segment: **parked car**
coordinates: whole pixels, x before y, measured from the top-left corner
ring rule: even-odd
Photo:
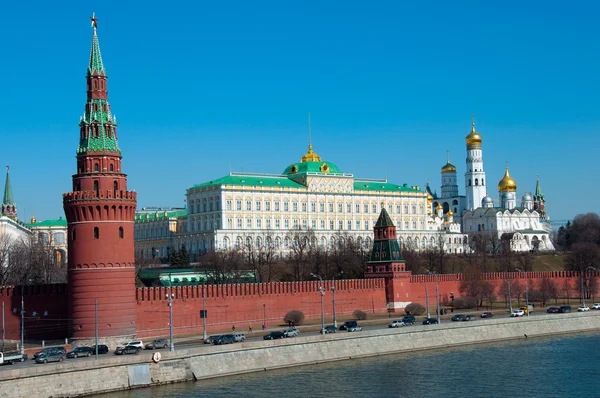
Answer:
[[[294,328],[290,328],[283,331],[285,337],[296,337],[299,335],[299,331],[298,330]]]
[[[473,321],[477,319],[475,315],[469,314],[468,316],[467,314],[463,320],[464,321]]]
[[[347,330],[347,328],[355,326],[358,326],[357,321],[347,321],[339,327],[339,330]]]
[[[221,335],[214,335],[210,336],[202,342],[205,344],[214,344],[214,341],[218,339]]]
[[[234,337],[235,342],[243,342],[245,339],[245,334],[241,333],[236,333],[235,332]]]
[[[64,360],[64,356],[62,352],[58,351],[54,350],[56,351],[48,351],[35,358],[35,362],[38,363],[58,362],[62,362]]]
[[[141,348],[138,347],[133,345],[127,345],[125,346],[119,347],[115,350],[115,354],[118,355],[140,354]]]
[[[321,334],[337,333],[337,328],[333,325],[329,325],[327,326],[321,330]]]
[[[591,309],[586,305],[583,305],[579,306],[577,310],[579,312],[583,312],[588,311]]]
[[[560,311],[561,310],[557,307],[550,307],[545,311],[548,313],[559,313]]]
[[[232,334],[227,334],[223,335],[220,335],[218,339],[214,340],[214,345],[220,345],[231,344],[235,343],[235,336]]]
[[[390,328],[395,328],[407,326],[406,325],[403,320],[395,320],[388,324],[389,329]]]
[[[485,311],[487,312],[483,312],[480,316],[482,318],[492,318],[494,316],[493,312]]]
[[[142,341],[140,340],[136,340],[134,341],[130,341],[126,343],[126,346],[133,346],[138,348],[141,350],[145,349],[144,348],[144,345]]]
[[[415,321],[416,323],[416,319],[415,317],[411,315],[406,315],[408,316],[405,316],[401,319],[404,323],[406,325],[414,325]]]
[[[510,317],[522,317],[526,314],[525,313],[522,309],[517,309],[519,310],[514,310],[510,315]]]
[[[154,350],[152,349],[162,348],[166,348],[169,346],[169,342],[165,339],[157,339],[145,345],[145,349]]]
[[[421,323],[424,325],[438,324],[439,323],[437,319],[435,318],[427,318]]]
[[[285,336],[283,332],[270,332],[270,333],[264,336],[263,339],[266,340],[283,339]]]
[[[68,358],[89,357],[95,353],[93,352],[91,347],[87,346],[82,346],[74,349],[68,352],[66,355],[67,359]]]
[[[462,321],[464,320],[466,316],[463,314],[456,314],[450,319],[453,321]]]
[[[571,311],[571,306],[566,305],[564,306],[560,306],[559,311],[559,313],[570,313]]]
[[[98,354],[107,354],[109,350],[108,346],[103,344],[99,344],[101,345],[98,345]],[[91,347],[94,354],[94,356],[96,351],[96,347],[95,345]]]
[[[596,303],[590,308],[596,310],[600,310],[600,303]]]
[[[47,353],[58,352],[60,352],[64,359],[66,356],[66,349],[63,347],[46,347],[40,351],[35,353],[32,358],[32,359],[36,359],[40,356]]]
[[[351,326],[347,328],[347,331],[350,332],[354,332],[361,331],[363,330],[361,326],[357,325],[353,326]]]
[[[528,314],[534,312],[534,306],[531,304],[527,305],[529,306],[524,306],[519,308],[524,311],[525,314]]]

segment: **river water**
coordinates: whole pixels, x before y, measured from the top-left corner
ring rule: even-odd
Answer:
[[[516,341],[352,360],[207,380],[101,395],[106,398],[207,397],[436,397],[600,397],[600,333],[558,337],[530,339]]]

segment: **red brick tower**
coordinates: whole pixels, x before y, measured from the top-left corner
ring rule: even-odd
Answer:
[[[374,242],[372,252],[369,259],[367,271],[364,278],[384,278],[385,280],[387,307],[389,312],[394,312],[397,310],[404,310],[405,306],[409,303],[410,289],[410,279],[411,273],[405,270],[405,263],[402,257],[396,234],[396,228],[384,207],[382,202],[382,210],[374,228]]]
[[[134,259],[134,216],[136,208],[136,194],[127,190],[127,179],[121,168],[122,155],[118,146],[116,118],[112,115],[107,98],[107,79],[101,56],[96,30],[97,20],[92,15],[93,37],[87,77],[87,100],[84,113],[80,121],[80,139],[77,151],[77,173],[73,175],[73,192],[63,194],[63,204],[68,224],[68,261],[69,311],[71,322],[71,337],[78,339],[87,339],[95,336],[95,301],[98,300],[98,322],[99,336],[133,336],[136,332],[135,276]]]

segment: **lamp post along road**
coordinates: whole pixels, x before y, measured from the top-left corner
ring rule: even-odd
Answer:
[[[436,277],[436,297],[437,313],[438,323],[442,324],[441,323],[441,311],[439,303],[439,289],[437,275]]]
[[[324,311],[324,301],[325,291],[323,285],[323,280],[321,276],[313,273],[311,273],[311,277],[312,276],[319,279],[320,285],[318,288],[319,293],[320,291],[321,297],[321,332],[319,333],[324,334],[325,332]]]
[[[175,350],[174,346],[173,333],[173,302],[174,294],[170,293],[171,294],[166,294],[166,297],[169,301],[168,305],[169,307],[169,323],[170,343],[170,351],[174,351]]]
[[[429,305],[428,285],[426,283],[425,285],[426,295],[425,299],[426,298],[427,316],[429,318],[431,318],[430,312]]]
[[[206,304],[206,300],[205,287],[204,285],[202,294],[203,304],[203,340],[206,340],[207,338],[206,323],[207,323],[206,319],[207,317]]]
[[[507,282],[508,286],[508,291],[509,309],[509,310],[512,315],[513,310],[512,303],[511,286],[511,280],[510,278]]]
[[[23,286],[21,286],[21,343],[20,352],[22,356],[24,353],[24,313],[25,315],[24,305],[23,290]]]
[[[332,286],[331,288],[332,294],[333,312],[333,324],[336,329],[337,329],[338,325],[337,326],[336,311],[335,292],[336,291],[335,286]]]
[[[98,349],[99,351],[98,344],[98,337],[99,339],[98,333],[99,335],[98,328],[98,300],[96,297],[95,302],[95,359],[98,360],[99,354]]]

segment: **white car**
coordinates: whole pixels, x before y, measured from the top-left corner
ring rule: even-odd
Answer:
[[[291,328],[283,331],[285,337],[297,337],[299,334],[299,330],[298,330],[295,328]]]
[[[583,305],[579,307],[578,307],[577,311],[580,312],[590,311],[589,310],[591,309],[587,306]]]
[[[510,315],[510,317],[523,317],[525,314],[526,313],[522,310],[514,310]]]
[[[145,349],[144,348],[144,345],[142,341],[140,340],[136,340],[134,341],[130,341],[125,344],[125,346],[133,346],[138,348],[141,350]]]
[[[600,303],[596,303],[590,308],[592,309],[599,310],[600,308]]]
[[[349,332],[354,332],[361,331],[363,330],[361,326],[356,325],[354,326],[348,327],[347,330]]]
[[[396,328],[406,326],[404,322],[401,320],[395,320],[388,324],[389,329],[390,328]]]

